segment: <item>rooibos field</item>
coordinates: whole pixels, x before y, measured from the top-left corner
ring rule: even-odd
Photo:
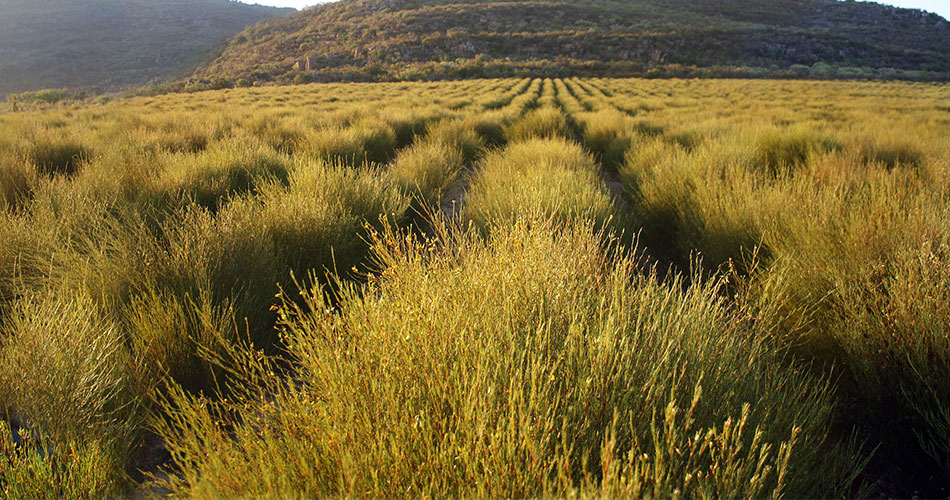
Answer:
[[[942,84],[578,79],[425,83],[335,84],[214,91],[0,115],[0,409],[0,494],[12,498],[117,496],[145,487],[189,497],[832,497],[872,493],[946,495],[950,467],[950,88]]]

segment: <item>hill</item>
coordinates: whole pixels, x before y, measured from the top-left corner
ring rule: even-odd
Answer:
[[[569,74],[610,76],[780,73],[831,76],[891,76],[940,79],[950,76],[950,23],[936,14],[863,2],[824,0],[506,0],[341,0],[252,26],[230,40],[218,60],[197,70],[196,77],[248,78],[279,81],[408,79],[480,76],[561,76]]]
[[[55,2],[41,2],[34,0],[0,0],[0,95],[21,91],[63,87],[96,90],[109,90],[187,74],[203,59],[214,59],[213,51],[231,36],[251,24],[286,13],[292,10],[244,4],[228,0],[59,0]]]

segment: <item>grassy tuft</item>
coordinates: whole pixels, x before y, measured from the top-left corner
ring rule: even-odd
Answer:
[[[385,163],[394,156],[397,143],[397,138],[391,126],[381,122],[375,122],[366,120],[344,128],[340,127],[323,128],[312,133],[305,138],[305,143],[299,148],[314,159],[342,163],[353,166],[360,166],[369,163]]]
[[[460,120],[453,120],[439,122],[429,128],[426,141],[432,143],[438,143],[450,149],[457,150],[462,154],[462,160],[466,162],[472,162],[478,159],[483,153],[486,147],[486,143],[475,127],[468,123]]]
[[[235,204],[229,211],[236,214],[257,211],[256,220],[266,236],[272,241],[282,262],[301,277],[314,270],[321,278],[328,271],[337,271],[341,274],[351,276],[352,269],[362,267],[368,252],[367,227],[379,227],[383,220],[400,223],[405,216],[410,201],[387,179],[372,171],[358,171],[345,167],[320,162],[300,161],[295,166],[287,187],[271,184],[265,189],[257,202],[247,201]],[[261,203],[255,207],[248,207],[247,203]],[[289,280],[285,274],[281,279]]]

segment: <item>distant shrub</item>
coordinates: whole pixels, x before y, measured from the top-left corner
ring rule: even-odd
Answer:
[[[804,165],[812,154],[840,150],[841,146],[835,140],[817,133],[805,130],[773,130],[760,133],[756,139],[755,148],[757,155],[757,164],[764,168],[765,172],[773,176],[794,171],[798,167]]]
[[[415,145],[400,152],[389,169],[389,173],[397,184],[407,193],[418,201],[420,209],[438,210],[444,195],[458,179],[463,169],[465,157],[459,149],[431,136],[429,140]]]
[[[19,93],[19,101],[26,103],[47,104],[53,104],[64,100],[82,98],[82,94],[75,94],[67,89],[46,89],[42,90]]]
[[[506,128],[506,136],[510,142],[524,141],[535,138],[541,138],[550,139],[558,137],[571,139],[573,134],[565,116],[559,109],[552,107],[542,107],[529,112]]]
[[[485,158],[468,191],[463,216],[483,228],[512,223],[525,216],[549,217],[562,222],[578,219],[591,219],[600,228],[609,223],[620,224],[610,195],[603,184],[594,160],[578,145],[561,139],[535,139],[524,142],[511,144],[505,150],[494,153]]]
[[[299,72],[294,75],[292,80],[294,84],[304,84],[311,83],[316,79],[312,73],[304,72]]]
[[[68,139],[51,139],[41,138],[31,144],[27,152],[27,156],[40,172],[49,175],[72,175],[76,173],[81,165],[91,157],[91,151],[86,147],[77,141]]]
[[[182,91],[190,93],[201,92],[211,90],[210,82],[195,80],[197,81],[190,81],[185,84]]]
[[[271,178],[286,179],[287,173],[286,159],[268,148],[252,144],[240,144],[236,141],[216,144],[213,148],[204,151],[197,155],[170,157],[167,165],[157,182],[160,190],[171,194],[179,198],[192,200],[205,207],[215,209],[229,197],[238,195],[252,191],[259,182]]]
[[[405,216],[410,201],[394,185],[372,171],[358,171],[322,162],[300,161],[295,165],[288,187],[270,183],[264,190],[258,200],[246,200],[231,207],[229,211],[237,214],[256,211],[258,220],[268,238],[273,242],[282,262],[302,280],[311,271],[322,280],[328,271],[338,272],[342,276],[352,277],[351,270],[365,267],[368,248],[366,241],[368,228],[380,228],[384,221],[399,223]],[[285,272],[279,279],[290,281]]]

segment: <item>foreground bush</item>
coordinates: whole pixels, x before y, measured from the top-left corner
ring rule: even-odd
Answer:
[[[796,200],[798,209],[788,211],[785,227],[791,235],[773,242],[774,263],[752,277],[752,290],[746,295],[763,306],[756,316],[761,323],[774,323],[795,352],[823,361],[845,375],[840,390],[854,401],[853,423],[869,441],[878,444],[878,458],[907,482],[907,487],[930,484],[935,492],[950,479],[950,392],[950,317],[947,313],[947,298],[950,291],[950,228],[942,198],[922,190],[923,185],[893,178],[890,173],[881,172],[863,185]],[[822,207],[821,217],[815,217],[816,207]]]
[[[558,230],[539,220],[493,231],[489,238],[443,230],[440,240],[418,242],[395,233],[383,236],[374,249],[383,272],[363,289],[346,289],[334,309],[319,290],[305,293],[305,306],[285,306],[283,334],[295,363],[296,381],[288,384],[272,375],[270,363],[251,351],[235,349],[234,356],[243,358],[236,398],[216,404],[174,389],[162,405],[167,417],[159,427],[182,473],[168,485],[179,495],[206,497],[261,496],[490,497],[579,496],[731,497],[826,496],[847,494],[856,469],[850,450],[826,438],[834,407],[827,387],[776,361],[775,352],[749,334],[723,304],[718,283],[685,287],[679,279],[667,284],[636,272],[636,261],[627,257],[611,260],[589,224]]]
[[[54,498],[103,498],[116,495],[122,490],[117,489],[115,464],[109,463],[109,458],[96,443],[65,446],[55,449],[50,441],[26,435],[18,445],[10,439],[12,429],[0,418],[0,498],[14,500],[42,500]]]
[[[120,332],[113,324],[97,315],[93,303],[87,298],[80,296],[67,299],[33,297],[20,303],[3,322],[0,340],[0,409],[14,408],[28,436],[18,447],[12,446],[10,429],[0,426],[0,490],[5,495],[40,498],[45,496],[96,497],[114,493],[122,488],[129,459],[138,444],[142,427],[142,397],[134,361],[124,349]]]

